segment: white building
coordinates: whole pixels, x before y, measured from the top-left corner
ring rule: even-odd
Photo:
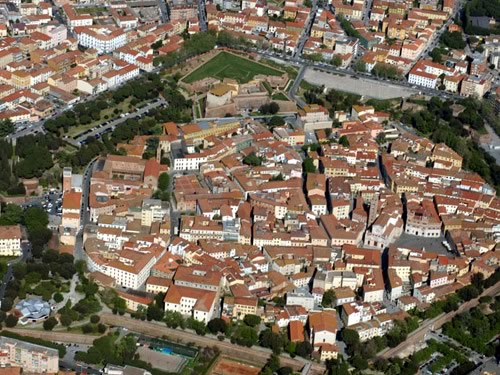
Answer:
[[[317,345],[325,343],[331,344],[335,344],[336,340],[337,326],[336,315],[335,310],[331,311],[325,311],[317,313],[310,314],[309,319],[309,324],[310,334],[311,340],[313,345]]]
[[[172,285],[168,290],[165,296],[164,303],[165,311],[173,311],[178,312],[185,316],[191,317],[198,321],[205,323],[218,316],[217,308],[216,307],[218,300],[217,294],[216,292],[184,286]]]
[[[168,215],[168,206],[162,203],[162,201],[158,199],[145,199],[142,204],[141,217],[141,225],[144,226],[150,227],[153,222],[163,222],[164,218]]]
[[[100,54],[109,53],[120,47],[124,46],[127,42],[126,32],[121,28],[109,27],[94,27],[80,26],[74,28],[79,44],[84,47],[96,49]]]
[[[371,305],[354,302],[352,303],[342,305],[341,316],[342,320],[346,326],[350,326],[359,323],[368,321],[372,319],[372,308],[369,306]]]
[[[187,170],[199,170],[200,164],[207,162],[207,157],[200,154],[192,154],[190,155],[188,154],[183,156],[185,157],[174,158],[174,170],[180,171]]]
[[[409,84],[414,85],[420,86],[433,89],[436,87],[438,78],[436,75],[417,70],[412,70],[408,76],[408,80]]]
[[[107,261],[96,254],[87,254],[87,265],[90,272],[98,271],[113,278],[116,284],[126,288],[139,289],[145,282],[151,273],[151,269],[156,262],[156,257],[151,253],[128,250],[122,250],[116,258]]]
[[[306,289],[297,289],[292,293],[287,293],[286,298],[286,305],[299,305],[305,308],[306,312],[314,309],[314,298],[312,294]]]
[[[107,87],[110,88],[120,85],[138,76],[140,72],[140,70],[138,66],[130,64],[118,69],[109,71],[102,76],[103,81],[105,82]]]

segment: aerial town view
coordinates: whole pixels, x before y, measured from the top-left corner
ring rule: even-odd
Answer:
[[[88,375],[400,375],[500,375],[500,0],[0,0],[0,375],[41,374]]]

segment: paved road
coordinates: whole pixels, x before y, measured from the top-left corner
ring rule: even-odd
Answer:
[[[482,148],[493,157],[494,157],[498,165],[500,165],[500,148],[491,149],[490,146],[500,147],[500,138],[494,131],[489,124],[485,123],[485,127],[491,140],[486,142],[484,141],[480,144]],[[486,137],[483,137],[484,140]]]
[[[302,65],[298,73],[296,78],[293,83],[290,87],[288,93],[289,97],[296,102],[296,103],[300,108],[304,108],[306,104],[301,98],[296,96],[297,91],[304,76],[306,70],[306,66]]]
[[[89,202],[90,184],[92,173],[96,166],[98,158],[96,158],[90,162],[86,168],[83,174],[82,193],[82,203],[80,213],[80,222],[81,224],[79,232],[77,233],[74,250],[74,256],[76,260],[84,260],[85,258],[83,248],[83,229],[85,225],[90,223]]]
[[[425,322],[416,330],[411,333],[406,340],[396,347],[385,351],[379,354],[379,357],[386,358],[391,358],[406,351],[411,346],[417,343],[425,340],[427,335],[430,331],[439,329],[443,324],[451,320],[455,316],[472,308],[479,304],[479,297],[470,301],[464,303],[459,306],[458,310],[447,313],[444,313],[435,318]],[[483,292],[482,296],[496,296],[500,291],[500,283],[497,284],[488,289]]]
[[[314,23],[315,18],[318,10],[317,0],[312,0],[312,7],[307,20],[306,25],[300,36],[295,50],[293,54],[293,58],[296,59],[301,56],[304,46],[310,35],[311,29]]]
[[[204,0],[199,0],[197,1],[198,11],[198,15],[199,21],[200,31],[204,32],[208,31],[208,23],[206,13],[206,9]]]

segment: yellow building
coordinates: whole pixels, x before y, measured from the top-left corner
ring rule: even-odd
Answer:
[[[440,161],[450,163],[454,166],[452,167],[461,168],[462,166],[463,158],[457,153],[449,147],[444,144],[440,143],[435,146],[432,152],[431,160],[435,162]]]
[[[12,72],[11,79],[12,84],[14,87],[19,89],[26,88],[30,87],[31,83],[31,76],[29,72],[27,71],[21,70],[17,70],[19,71]]]
[[[216,136],[238,129],[240,126],[239,120],[231,122],[219,124],[216,122],[209,122],[207,127],[202,127],[198,124],[188,124],[181,127],[181,129],[184,134],[184,138],[186,141],[191,140],[194,142],[201,141],[206,138],[212,136]]]

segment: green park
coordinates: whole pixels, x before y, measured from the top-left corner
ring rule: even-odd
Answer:
[[[226,52],[222,52],[192,72],[183,79],[183,82],[190,83],[210,77],[216,78],[222,80],[226,78],[236,79],[239,83],[246,83],[252,80],[255,76],[260,75],[280,76],[282,72],[271,67],[231,53]]]

